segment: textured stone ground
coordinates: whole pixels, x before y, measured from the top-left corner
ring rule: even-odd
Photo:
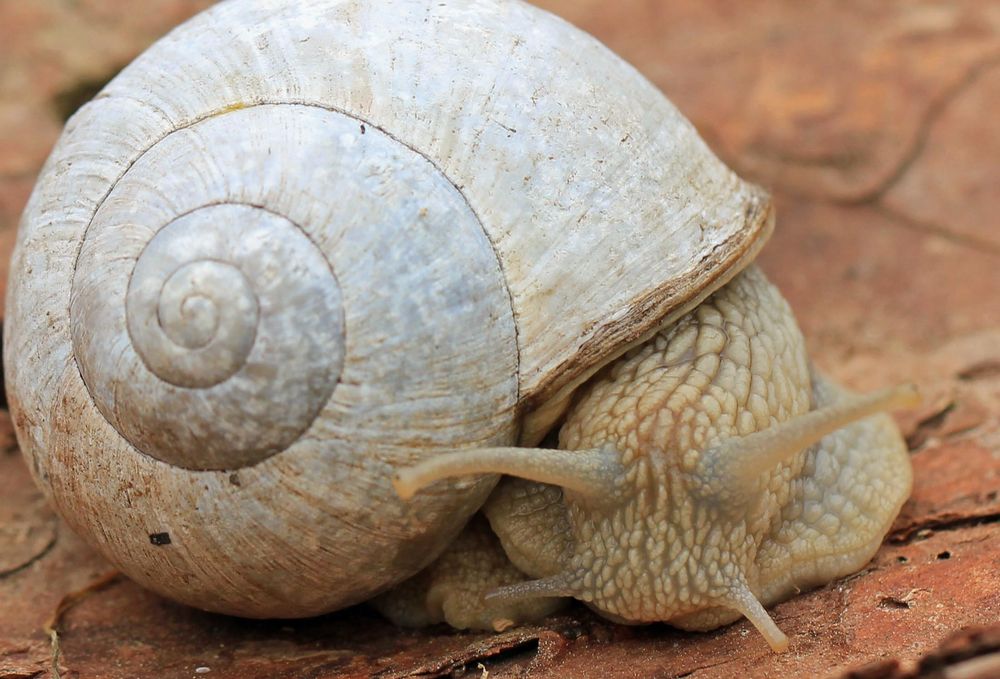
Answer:
[[[67,610],[60,620],[63,677],[282,677],[483,675],[480,663],[493,677],[634,676],[830,676],[899,677],[951,667],[967,676],[1000,677],[1000,632],[983,628],[1000,621],[1000,163],[1000,2],[995,0],[802,2],[703,0],[545,0],[538,3],[597,35],[657,83],[690,118],[720,155],[743,174],[773,189],[779,210],[778,230],[760,262],[793,304],[818,365],[846,384],[863,389],[915,378],[926,395],[924,407],[899,419],[911,443],[916,487],[882,550],[864,572],[777,606],[772,615],[793,640],[789,653],[775,657],[745,621],[708,635],[683,634],[663,625],[628,629],[604,623],[578,608],[539,627],[496,636],[396,630],[363,607],[308,622],[249,622],[208,615],[166,602],[114,578]],[[19,213],[65,116],[149,42],[209,1],[203,0],[0,0],[0,254],[1,281]],[[101,581],[110,568],[49,513],[27,476],[5,417],[0,415],[0,679],[52,677],[44,625],[67,594]]]

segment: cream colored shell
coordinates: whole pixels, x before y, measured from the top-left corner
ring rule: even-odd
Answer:
[[[201,14],[156,44],[73,117],[43,171],[22,221],[12,268],[5,335],[7,384],[18,436],[38,481],[70,524],[132,578],[153,589],[201,608],[253,616],[307,616],[360,601],[417,571],[435,557],[484,499],[494,480],[460,481],[404,505],[388,487],[394,469],[449,448],[517,443],[529,412],[561,400],[577,382],[724,283],[755,254],[771,226],[767,196],[726,169],[661,93],[595,40],[536,8],[514,0],[230,0]],[[536,440],[557,407],[535,419],[522,438]]]

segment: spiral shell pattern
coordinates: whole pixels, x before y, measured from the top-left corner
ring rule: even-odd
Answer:
[[[153,198],[131,185],[130,177],[116,184],[115,191],[131,193],[130,201],[110,201],[91,225],[77,266],[72,308],[74,353],[98,409],[137,449],[169,464],[195,469],[234,469],[254,463],[288,447],[307,429],[330,397],[341,373],[344,350],[344,314],[340,289],[328,261],[297,225],[263,208],[237,204],[215,204],[193,210],[164,225],[140,225],[141,214],[117,215],[113,205],[150,205]],[[156,234],[143,245],[140,240],[123,236],[134,229]],[[141,167],[133,171],[140,176],[150,169]]]

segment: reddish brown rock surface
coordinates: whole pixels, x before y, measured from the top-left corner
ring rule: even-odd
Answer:
[[[760,261],[795,307],[817,364],[840,380],[861,390],[914,378],[926,394],[923,408],[898,416],[914,451],[915,489],[882,550],[864,572],[776,606],[773,616],[793,640],[790,652],[776,657],[745,621],[710,634],[684,634],[662,625],[627,629],[608,624],[577,608],[541,627],[494,635],[398,631],[363,607],[307,622],[250,622],[209,615],[168,603],[119,578],[78,600],[60,618],[63,677],[283,677],[484,675],[503,676],[713,677],[846,676],[893,679],[920,676],[1000,677],[1000,608],[1000,163],[1000,2],[990,0],[941,3],[888,0],[807,3],[750,1],[545,0],[538,3],[595,34],[653,79],[694,122],[727,163],[776,192],[779,228]],[[65,115],[158,35],[210,1],[156,0],[138,5],[120,0],[0,2],[0,280],[4,279],[18,215]],[[42,630],[65,596],[104,579],[110,568],[50,513],[31,483],[4,417],[0,417],[0,679],[52,677],[49,639]]]

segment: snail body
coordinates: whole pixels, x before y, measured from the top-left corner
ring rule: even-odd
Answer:
[[[557,597],[576,597],[612,620],[629,623],[665,621],[688,630],[709,630],[746,615],[776,652],[787,649],[788,640],[762,607],[858,570],[873,556],[911,487],[908,453],[891,418],[877,411],[912,405],[917,394],[910,385],[856,397],[838,388],[812,369],[789,306],[753,265],[696,308],[611,364],[581,388],[559,431],[560,450],[485,450],[438,456],[399,473],[395,486],[405,497],[441,478],[495,470],[521,478],[504,478],[483,509],[506,557],[521,571],[538,579],[507,584],[508,572],[468,575],[476,585],[448,582],[452,574],[434,574],[407,611],[398,602],[378,604],[388,614],[409,623],[413,610],[434,606],[448,620],[448,595],[465,600],[477,589],[490,592],[477,625],[498,627],[533,616],[538,605],[553,607]],[[452,615],[466,627],[469,613],[459,608]],[[414,592],[404,589],[399,596],[414,598]]]
[[[658,91],[598,42],[539,9],[514,1],[231,0],[206,11],[151,47],[71,119],[44,170],[22,219],[8,293],[5,380],[19,442],[38,482],[68,523],[139,584],[195,607],[251,617],[304,617],[364,601],[420,571],[444,550],[487,498],[501,473],[544,467],[555,452],[532,449],[563,416],[572,432],[580,398],[616,359],[640,352],[745,269],[769,235],[774,218],[766,192],[743,181],[711,154],[690,125]],[[563,483],[570,501],[596,490],[627,467],[618,451],[562,475],[522,474],[544,484]],[[392,490],[391,479],[406,468],[468,458],[468,469],[404,501]],[[756,425],[767,426],[805,413],[823,389],[801,375],[800,393]],[[896,512],[908,489],[908,469],[884,420],[893,465],[904,466],[883,514]],[[538,595],[576,595],[569,584],[534,588]],[[739,427],[713,433],[720,447]],[[863,542],[879,544],[882,519]]]

